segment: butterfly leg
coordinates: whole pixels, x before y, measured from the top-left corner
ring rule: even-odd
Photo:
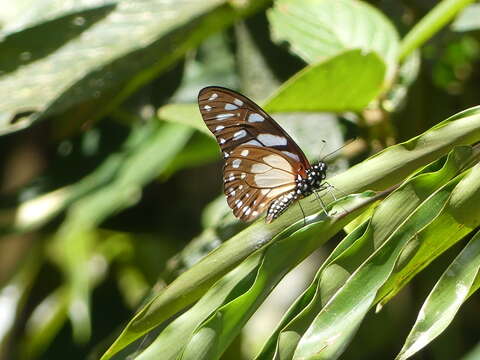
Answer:
[[[313,192],[315,196],[319,202],[326,216],[328,216],[328,212],[327,212],[325,203],[323,201],[317,192],[317,191],[314,190]],[[323,190],[322,188],[321,190]]]
[[[297,203],[298,203],[303,216],[304,224],[305,227],[306,225],[306,217],[303,209],[300,202],[301,201],[297,201]]]
[[[335,202],[336,201],[338,200],[336,196],[335,197],[335,192],[332,190],[334,189],[342,193],[343,196],[347,196],[347,194],[340,190],[334,187],[334,186],[327,182],[322,183],[325,184],[325,190],[327,190],[333,198]],[[348,212],[349,211],[342,207],[342,208],[347,214]]]

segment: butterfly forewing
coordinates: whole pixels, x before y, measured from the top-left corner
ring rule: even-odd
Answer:
[[[287,156],[298,162],[302,163],[304,168],[308,168],[309,164],[304,154],[298,146],[284,130],[262,109],[252,101],[242,95],[231,90],[219,87],[206,87],[200,91],[198,99],[200,111],[205,122],[209,129],[215,136],[226,158],[232,150],[241,145],[249,145],[273,148],[283,152]]]
[[[235,216],[245,221],[253,220],[268,208],[267,222],[271,221],[296,198],[296,180],[306,176],[306,170],[311,166],[298,145],[290,137],[270,116],[251,100],[231,90],[219,87],[208,87],[201,90],[198,97],[199,107],[203,118],[210,131],[214,134],[221,148],[225,158],[224,175],[224,189],[228,204],[232,209]],[[278,211],[274,213],[276,207]]]

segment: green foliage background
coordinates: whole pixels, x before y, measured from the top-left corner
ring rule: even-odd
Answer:
[[[0,16],[0,115],[1,197],[0,220],[0,359],[9,359],[303,359],[480,359],[479,298],[476,292],[480,284],[480,164],[480,5],[471,0],[413,1],[305,0],[145,0],[41,1],[2,1]],[[222,193],[221,162],[217,144],[202,121],[195,101],[199,89],[212,84],[236,89],[257,101],[290,133],[313,162],[351,141],[330,157],[329,179],[338,200],[324,193],[329,215],[311,198],[302,201],[306,219],[295,205],[269,226],[262,219],[251,224],[239,223],[230,212]]]

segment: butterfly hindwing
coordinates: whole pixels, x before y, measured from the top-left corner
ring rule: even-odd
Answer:
[[[282,195],[290,193],[295,190],[298,167],[297,163],[279,151],[274,149],[247,145],[243,145],[233,150],[225,161],[224,172],[224,190],[228,204],[233,210],[235,215],[241,219],[247,221],[256,218],[259,214],[268,209],[270,203]]]

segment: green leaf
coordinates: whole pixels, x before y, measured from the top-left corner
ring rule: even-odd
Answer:
[[[475,184],[475,176],[469,174],[452,193],[448,205],[442,213],[434,220],[430,226],[417,233],[415,237],[410,241],[402,252],[394,272],[380,290],[377,295],[377,301],[379,301],[379,308],[392,299],[413,277],[427,266],[440,255],[463,238],[466,235],[472,231],[480,222],[480,214],[478,209],[478,205],[480,200],[480,194]],[[478,171],[472,171],[472,174],[478,173]]]
[[[465,8],[457,17],[451,26],[452,30],[460,32],[476,30],[480,29],[480,4],[472,4]]]
[[[399,40],[395,29],[389,20],[375,8],[364,2],[351,0],[278,0],[268,14],[271,25],[273,38],[278,42],[287,41],[293,52],[309,63],[316,63],[328,57],[334,56],[347,50],[358,49],[365,53],[374,52],[381,57],[386,65],[386,79],[391,79],[396,69],[396,60]]]
[[[461,360],[478,360],[480,357],[480,343],[477,343],[477,344],[473,349],[468,352],[466,356],[462,357]]]
[[[214,136],[208,129],[205,123],[202,119],[197,104],[169,104],[162,107],[158,110],[157,115],[161,119],[170,122],[182,124],[189,126],[206,134],[212,137]]]
[[[404,216],[399,216],[394,218],[397,224],[393,227],[394,231],[389,234],[390,220],[395,209],[388,206],[389,211],[382,211],[382,206],[387,207],[387,201],[377,208],[370,224],[371,229],[364,241],[376,250],[371,254],[364,263],[356,265],[357,257],[348,256],[344,259],[337,260],[334,272],[340,271],[336,268],[339,264],[346,272],[344,285],[334,292],[330,299],[325,299],[326,303],[301,338],[295,351],[293,359],[301,359],[315,356],[316,359],[327,359],[338,358],[352,338],[364,317],[373,304],[378,290],[383,283],[387,280],[393,269],[400,253],[406,243],[419,231],[431,223],[447,203],[451,191],[460,180],[458,176]],[[400,189],[393,194],[400,196],[403,192]],[[380,215],[384,219],[377,220],[376,214]],[[322,276],[328,276],[328,271]]]
[[[421,46],[433,36],[449,22],[451,21],[458,12],[475,0],[443,0],[435,4],[437,5],[409,31],[401,41],[398,57],[401,62],[414,51]]]
[[[136,203],[140,198],[142,187],[164,171],[177,153],[182,149],[191,134],[191,129],[177,124],[161,125],[157,123],[153,123],[148,126],[138,126],[136,130],[132,132],[128,142],[125,151],[126,155],[116,173],[113,181],[103,184],[78,200],[68,209],[66,218],[55,235],[53,244],[55,259],[66,275],[69,293],[69,311],[73,325],[74,335],[79,342],[88,339],[90,334],[89,299],[92,286],[89,275],[86,271],[98,236],[94,230],[100,223],[113,214]]]
[[[220,306],[236,293],[244,291],[250,286],[253,279],[252,275],[255,271],[261,260],[261,254],[259,253],[251,256],[236,268],[227,274],[214,285],[211,288],[194,307],[167,326],[152,344],[137,357],[138,360],[155,359],[161,358],[166,360],[173,359],[177,359],[190,339],[192,333],[198,325],[208,317],[215,308]],[[112,354],[111,352],[102,356],[102,359],[108,359]],[[196,354],[200,357],[203,351]]]
[[[363,110],[382,90],[385,69],[384,62],[374,53],[365,53],[360,50],[351,50],[337,55],[322,62],[317,63],[306,68],[287,81],[266,103],[265,108],[269,112],[296,111],[334,111],[339,112]]]
[[[114,353],[197,300],[220,278],[254,252],[270,243],[271,239],[290,226],[303,218],[302,214],[295,207],[290,207],[283,215],[271,224],[264,224],[261,219],[224,243],[194,266],[183,273],[165,288],[132,319],[105,355],[105,360]],[[480,107],[467,110],[448,119],[423,134],[404,143],[393,146],[341,174],[331,178],[328,182],[345,193],[355,193],[370,189],[384,190],[398,183],[418,168],[427,164],[449,151],[453,145],[473,143],[480,140]],[[307,200],[302,205],[306,214],[310,215],[319,212],[319,205]]]
[[[245,7],[232,7],[227,0],[211,0],[200,2],[194,0],[184,1],[135,0],[127,2],[121,1],[67,15],[10,35],[0,45],[0,50],[3,75],[0,79],[0,88],[11,95],[0,99],[0,134],[21,129],[42,118],[65,111],[75,105],[82,104],[81,111],[73,111],[69,117],[70,122],[97,118],[110,111],[136,89],[151,80],[209,35],[230,25],[237,19],[247,15],[265,5],[266,1],[249,2]],[[23,117],[12,123],[13,117],[20,113],[25,113]],[[59,36],[50,36],[53,32]]]
[[[312,223],[299,229],[299,223],[293,225],[277,236],[268,247],[259,253],[254,254],[238,267],[216,283],[200,301],[197,305],[181,316],[182,321],[176,320],[160,334],[154,343],[141,355],[138,359],[157,359],[160,355],[167,360],[171,357],[165,357],[165,348],[176,349],[176,354],[181,353],[183,359],[217,359],[240,331],[243,326],[281,278],[313,251],[325,242],[361,211],[362,206],[367,205],[374,197],[374,193],[370,192],[365,194],[353,195],[341,201],[335,210],[338,215],[326,217],[322,209],[317,217],[306,220]],[[183,328],[171,329],[175,323],[187,322],[188,318],[196,320],[199,313],[209,316],[195,329],[191,329],[191,335]],[[237,273],[238,269],[252,262],[252,256],[257,265],[253,270],[250,265],[242,278],[230,278],[230,273]],[[236,289],[226,299],[223,294],[217,292],[225,287]],[[210,312],[204,312],[196,308],[208,304]],[[167,344],[165,338],[171,339]],[[300,220],[300,227],[304,221]],[[197,320],[188,323],[197,323]],[[180,343],[179,338],[183,339]]]
[[[405,218],[428,197],[431,192],[445,184],[457,174],[460,170],[471,158],[472,151],[468,148],[462,147],[452,152],[448,157],[447,161],[439,160],[434,164],[426,167],[381,203],[374,211],[373,217],[359,226],[342,241],[323,264],[309,288],[297,300],[285,316],[259,355],[256,359],[271,359],[276,352],[282,358],[288,359],[292,357],[300,339],[312,322],[317,314],[360,264],[368,258],[374,248],[378,248]]]
[[[466,301],[471,292],[472,285],[480,270],[480,232],[477,232],[441,277],[431,292],[420,310],[419,315],[402,349],[396,359],[401,360],[409,358],[432,341],[445,330],[452,321],[459,310],[461,305]],[[470,176],[480,177],[480,167],[477,165],[477,170],[473,169]]]

